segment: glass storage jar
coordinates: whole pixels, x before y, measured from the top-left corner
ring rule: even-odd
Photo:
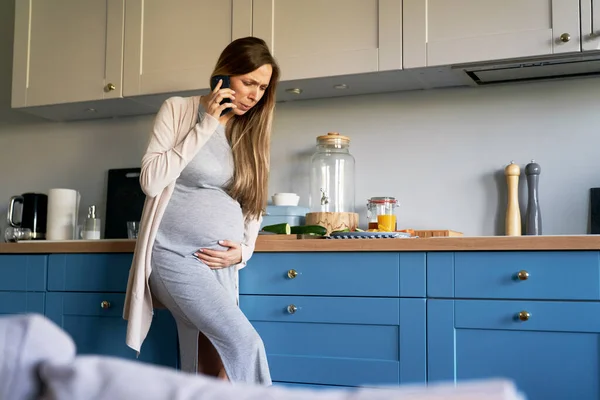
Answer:
[[[317,137],[317,143],[316,150],[311,159],[310,178],[309,206],[311,212],[355,212],[355,160],[349,151],[350,139],[336,132],[331,132],[326,135]]]
[[[368,229],[389,232],[397,231],[397,220],[394,209],[398,207],[398,201],[393,197],[373,197],[368,200],[367,207],[367,211]]]

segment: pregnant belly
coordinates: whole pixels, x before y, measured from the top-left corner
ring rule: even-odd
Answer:
[[[211,190],[198,190],[195,196],[189,195],[179,199],[175,195],[167,206],[158,231],[155,245],[184,255],[192,253],[201,248],[225,249],[217,243],[222,240],[227,240],[239,243],[243,240],[244,228],[244,220],[241,208],[238,203],[222,192]]]

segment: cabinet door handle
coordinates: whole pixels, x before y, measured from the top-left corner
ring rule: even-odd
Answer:
[[[111,307],[111,306],[110,302],[105,300],[101,302],[101,308],[103,309],[107,309]]]
[[[526,270],[522,270],[518,272],[517,275],[518,280],[519,280],[523,281],[528,279],[529,278],[529,274]]]
[[[287,306],[287,310],[289,314],[294,314],[297,310],[297,306],[293,305],[295,304],[291,304]]]
[[[117,88],[116,87],[113,83],[109,83],[105,86],[105,90],[106,92],[113,91]]]
[[[570,41],[571,39],[571,35],[568,33],[564,33],[560,35],[560,41],[563,41],[561,42],[566,43]]]
[[[521,311],[520,313],[519,311],[518,317],[520,321],[528,321],[530,317],[530,313],[526,311]]]
[[[298,273],[296,270],[292,269],[290,269],[289,271],[288,269],[287,275],[289,279],[295,279],[293,278],[297,277]]]

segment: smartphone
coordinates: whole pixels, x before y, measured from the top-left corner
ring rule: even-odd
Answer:
[[[229,76],[223,75],[217,75],[213,77],[212,76],[210,84],[212,92],[219,82],[219,80],[223,80],[221,87],[222,88],[230,88],[230,80]],[[227,108],[221,112],[221,117],[229,112],[232,111],[232,108]],[[231,102],[231,99],[227,98],[226,98],[219,104],[222,104],[226,102]]]

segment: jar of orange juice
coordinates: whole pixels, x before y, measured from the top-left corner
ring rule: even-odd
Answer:
[[[395,210],[398,206],[398,201],[393,197],[373,197],[368,200],[367,207],[368,230],[375,230],[383,232],[392,232],[397,230],[397,224]]]

